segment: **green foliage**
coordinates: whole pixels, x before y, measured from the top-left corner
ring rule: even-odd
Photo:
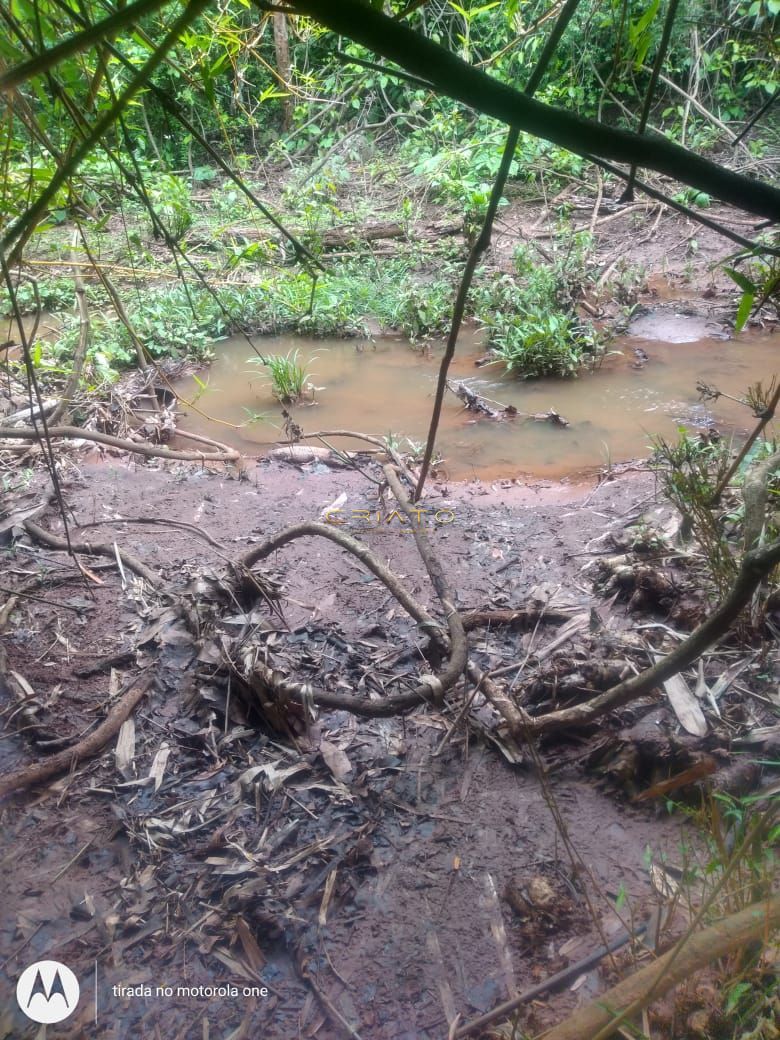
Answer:
[[[734,266],[723,265],[723,270],[742,291],[735,318],[735,331],[739,332],[744,328],[755,306],[759,308],[768,304],[780,317],[780,260],[770,255],[763,255],[758,251],[742,251],[730,259],[736,264],[744,262],[747,270],[739,270]]]
[[[72,307],[75,302],[75,293],[72,279],[58,276],[39,281],[35,286],[27,281],[20,281],[15,292],[17,305],[23,315],[34,314],[39,301],[42,311],[57,312]],[[9,316],[13,313],[13,306],[7,291],[4,287],[0,289],[0,315]]]
[[[432,280],[404,257],[374,266],[362,261],[333,265],[314,284],[305,272],[266,267],[293,260],[289,247],[271,231],[257,242],[207,232],[249,219],[246,197],[230,184],[214,192],[214,208],[205,223],[191,192],[215,178],[214,160],[155,93],[160,90],[241,174],[253,170],[270,196],[277,176],[265,157],[294,156],[296,168],[282,206],[309,249],[324,256],[321,236],[335,224],[371,220],[371,205],[350,193],[353,157],[362,161],[365,175],[399,187],[398,214],[407,224],[415,207],[430,199],[456,210],[472,237],[483,217],[506,137],[506,128],[416,84],[336,58],[334,37],[306,18],[290,18],[292,130],[280,141],[281,89],[272,32],[257,30],[258,13],[244,2],[208,10],[182,33],[173,53],[53,199],[38,232],[76,216],[93,236],[117,225],[113,217],[137,178],[171,241],[197,243],[200,270],[252,268],[251,284],[224,285],[210,293],[201,285],[149,291],[125,300],[131,322],[153,356],[206,356],[209,342],[239,329],[255,332],[297,331],[322,335],[365,333],[367,317],[417,338],[446,332],[458,273],[442,264]],[[0,160],[0,205],[6,218],[17,217],[60,168],[82,131],[73,122],[93,122],[105,113],[169,30],[171,12],[163,8],[98,48],[63,59],[46,79],[34,76],[24,88],[25,109],[10,110]],[[776,0],[719,5],[703,0],[689,16],[678,20],[652,116],[699,145],[713,129],[699,109],[711,110],[722,120],[744,120],[776,89]],[[521,376],[570,375],[604,348],[597,333],[577,315],[576,303],[588,281],[586,241],[563,246],[564,235],[548,264],[526,250],[518,254],[515,274],[478,280],[470,304],[498,359]],[[634,126],[661,31],[665,5],[655,0],[583,0],[553,59],[539,97],[612,123]],[[521,86],[528,81],[551,25],[548,2],[432,0],[411,13],[408,24],[506,82]],[[103,13],[88,3],[71,8],[43,0],[32,8],[26,1],[10,6],[0,56],[9,67],[25,58],[30,40],[50,47]],[[584,160],[524,133],[513,161],[507,193],[557,190],[557,182],[581,175]],[[107,311],[94,314],[95,344],[89,357],[95,379],[134,362],[130,335]],[[777,285],[777,272],[757,258],[729,267],[744,292],[736,324]],[[135,261],[160,260],[133,223],[124,231]],[[73,333],[67,328],[50,359],[55,368],[72,351]],[[72,290],[64,287],[42,301],[48,309],[72,306]],[[396,147],[405,167],[389,173],[383,149]],[[376,57],[357,44],[341,41],[350,56],[372,60]],[[674,83],[696,91],[699,110],[682,99]],[[710,200],[688,193],[685,200],[703,207]],[[122,206],[122,221],[137,214],[137,207]],[[28,309],[30,292],[23,285],[19,296]]]
[[[193,224],[192,200],[188,184],[180,177],[168,174],[159,174],[145,187],[156,216],[174,242],[180,241]]]
[[[438,99],[429,106],[429,117],[425,125],[409,134],[401,146],[400,155],[410,163],[414,176],[421,179],[435,199],[458,204],[467,221],[484,213],[502,156],[508,131],[485,116],[471,118],[456,109],[445,99]],[[523,134],[510,167],[510,178],[529,185],[544,177],[553,185],[558,177],[579,175],[585,166],[581,158],[531,136]]]
[[[123,294],[123,303],[130,324],[152,358],[190,358],[201,361],[210,358],[214,341],[240,331],[252,334],[297,333],[316,336],[370,336],[366,320],[398,330],[411,338],[445,333],[451,316],[453,281],[445,276],[423,283],[404,261],[392,261],[375,270],[360,263],[338,265],[313,283],[308,274],[286,268],[248,283],[233,283],[210,290],[199,284],[155,287]],[[85,369],[85,385],[90,388],[115,381],[120,371],[136,364],[136,350],[130,333],[118,320],[102,290],[92,288],[89,292],[92,333]],[[68,370],[79,337],[79,323],[75,316],[67,316],[55,343],[37,342],[35,360],[41,375],[56,378]],[[72,281],[57,278],[39,284],[43,306],[53,305],[57,300],[73,303]],[[33,299],[30,286],[22,282],[18,293],[23,308],[32,309]]]
[[[291,404],[299,402],[304,396],[310,381],[310,373],[298,362],[299,352],[296,348],[285,355],[260,355],[249,359],[250,363],[261,364],[269,369],[271,377],[273,394],[282,404]]]
[[[692,871],[706,889],[724,881],[727,885],[721,887],[724,910],[733,912],[768,895],[776,874],[780,828],[777,823],[780,800],[776,794],[766,799],[759,795],[736,797],[723,793],[716,793],[706,800],[694,817],[700,825],[705,842],[705,855],[697,858],[697,869]],[[734,850],[743,849],[743,856],[730,867]],[[777,767],[780,763],[765,763]]]
[[[684,204],[701,208],[708,208],[711,204],[711,198],[707,193],[694,190],[689,188],[684,191],[674,194],[673,199]]]
[[[703,441],[698,437],[689,435],[684,427],[679,427],[677,443],[671,443],[660,437],[654,439],[652,464],[659,475],[663,492],[683,516],[683,537],[694,535],[704,551],[710,577],[719,594],[724,596],[732,586],[737,570],[736,560],[731,546],[724,537],[721,516],[713,507],[715,492],[728,469],[730,458],[728,447],[723,441]]]
[[[595,348],[595,338],[584,325],[567,315],[549,311],[535,304],[527,304],[523,310],[515,314],[499,313],[486,324],[489,329],[491,350],[510,372],[525,378],[536,378],[544,376],[574,376],[581,366],[586,355],[593,355]]]
[[[709,918],[716,919],[738,912],[769,897],[776,885],[780,839],[778,820],[780,798],[771,792],[740,797],[719,793],[704,795],[700,808],[692,809],[669,802],[669,809],[678,809],[690,817],[697,831],[697,841],[684,841],[681,849],[683,872],[673,900],[682,904],[687,915],[692,916],[704,907]],[[766,1040],[777,1035],[775,1027],[780,1009],[777,968],[770,957],[762,957],[762,943],[736,950],[720,963],[720,1006],[718,1010],[716,1035],[724,1040]],[[776,771],[780,762],[770,760],[760,764]]]
[[[474,292],[476,317],[488,331],[490,349],[509,371],[524,378],[574,375],[585,362],[591,361],[604,352],[603,342],[594,327],[580,319],[576,312],[576,303],[589,281],[588,266],[590,242],[588,236],[566,236],[564,232],[559,236],[551,262],[544,262],[531,247],[521,246],[515,253],[516,276],[505,275],[480,282]]]

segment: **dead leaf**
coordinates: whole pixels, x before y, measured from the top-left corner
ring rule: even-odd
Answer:
[[[252,970],[259,973],[265,967],[266,961],[253,934],[244,918],[240,917],[237,920],[237,932],[245,955]]]
[[[687,786],[715,772],[717,768],[717,764],[713,758],[706,756],[689,768],[663,781],[658,782],[637,795],[632,801],[637,802],[644,801],[663,796],[682,787]]]
[[[345,752],[327,740],[321,740],[319,749],[326,764],[331,771],[336,780],[342,780],[353,768],[349,759]]]
[[[151,765],[148,777],[154,780],[154,789],[156,793],[159,789],[163,779],[167,762],[170,755],[170,748],[167,742],[162,742],[160,748],[157,752]]]
[[[30,519],[35,519],[43,513],[47,507],[47,503],[43,502],[36,505],[26,507],[12,512],[7,515],[5,519],[0,520],[0,543],[6,540],[5,536],[10,534],[14,528],[22,528],[25,520]]]
[[[347,502],[348,497],[346,492],[342,492],[335,500],[321,510],[319,517],[320,520],[325,519],[330,512],[336,512],[340,511],[342,506]]]
[[[663,686],[670,704],[683,728],[689,733],[700,737],[706,735],[708,727],[705,717],[694,694],[683,677],[678,674],[665,681]],[[656,654],[656,660],[660,660],[661,656]]]
[[[131,717],[123,723],[118,735],[115,753],[116,765],[118,770],[125,780],[129,780],[133,775],[133,765],[135,753],[135,720]]]

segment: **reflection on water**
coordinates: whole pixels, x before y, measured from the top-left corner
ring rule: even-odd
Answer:
[[[464,332],[450,377],[465,380],[479,393],[530,414],[554,409],[572,424],[563,430],[546,422],[476,420],[451,393],[445,400],[438,443],[451,479],[511,477],[526,473],[553,479],[606,464],[647,456],[651,435],[675,436],[680,423],[694,429],[712,421],[723,430],[744,432],[753,425],[748,410],[723,398],[714,403],[700,403],[695,387],[700,380],[736,397],[759,378],[767,384],[778,369],[779,334],[747,334],[730,341],[706,338],[674,343],[628,335],[612,346],[621,353],[606,359],[600,370],[569,380],[518,381],[503,374],[501,366],[476,368],[474,362],[483,352],[477,335]],[[348,340],[307,340],[291,336],[256,341],[264,353],[284,354],[297,348],[318,390],[315,405],[293,408],[295,420],[307,431],[344,429],[382,436],[391,433],[421,442],[426,437],[442,346],[438,345],[426,356],[399,339],[381,338],[374,345]],[[212,422],[183,405],[183,428],[215,437],[248,454],[260,454],[282,436],[279,404],[273,398],[266,369],[247,362],[253,351],[243,336],[216,343],[216,358],[207,376],[208,390],[197,400],[197,408],[223,422],[244,424],[250,414],[264,414],[267,419],[235,429]],[[200,393],[194,379],[185,379],[176,387],[184,402]],[[635,349],[649,356],[639,369]],[[343,442],[338,446],[356,448],[356,442]]]

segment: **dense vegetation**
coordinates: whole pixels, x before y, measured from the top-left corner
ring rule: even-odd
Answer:
[[[95,386],[137,360],[139,345],[152,359],[171,354],[205,357],[210,342],[231,330],[365,333],[367,318],[402,330],[412,338],[446,331],[463,251],[449,237],[415,245],[415,225],[433,205],[457,217],[472,240],[481,224],[501,158],[505,130],[492,119],[472,112],[307,17],[263,12],[244,3],[178,6],[148,3],[135,20],[120,15],[117,30],[50,63],[34,58],[111,14],[109,5],[16,1],[2,9],[1,69],[29,66],[5,94],[0,195],[8,260],[34,260],[35,289],[9,272],[10,287],[18,286],[18,305],[71,311],[75,292],[67,262],[75,257],[100,275],[87,281],[93,330],[85,379]],[[779,0],[742,3],[706,1],[680,4],[651,100],[648,123],[696,151],[711,152],[755,176],[769,176],[778,138],[771,104],[777,81]],[[485,325],[497,357],[519,375],[570,374],[603,349],[602,337],[576,310],[589,278],[587,234],[572,241],[565,208],[547,261],[520,247],[513,270],[477,278],[468,309]],[[636,128],[667,18],[661,2],[581,0],[536,92],[540,100],[617,127]],[[407,25],[503,82],[520,86],[529,80],[560,5],[430,0],[408,5]],[[593,169],[578,155],[523,133],[512,161],[507,192],[546,197]],[[745,257],[729,266],[743,294],[741,321],[778,281],[774,262]],[[34,359],[42,371],[64,374],[78,337],[75,319],[66,316],[58,343],[40,347]],[[361,238],[361,228],[377,219],[397,221],[408,233],[389,260],[376,256]],[[348,224],[355,238],[343,257],[327,246],[327,231]],[[677,202],[707,208],[709,196],[688,188],[676,193]],[[733,140],[758,115],[755,125],[736,149]],[[364,191],[355,189],[354,168],[360,168]]]

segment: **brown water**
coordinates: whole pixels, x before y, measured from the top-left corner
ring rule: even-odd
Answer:
[[[36,328],[36,320],[33,315],[23,316],[22,323],[25,335],[29,339],[35,332],[35,338],[49,341],[54,340],[61,328],[63,322],[48,312],[42,312]],[[18,323],[14,317],[6,316],[0,318],[0,350],[3,357],[15,358],[21,355],[21,338]]]
[[[779,369],[780,334],[750,334],[728,341],[709,337],[722,334],[698,320],[658,311],[656,321],[640,320],[641,338],[630,334],[612,346],[623,353],[606,359],[600,370],[568,380],[519,381],[506,375],[500,365],[478,368],[473,363],[484,351],[474,332],[463,335],[450,378],[466,380],[476,392],[526,413],[556,411],[571,422],[567,428],[521,418],[499,422],[473,417],[453,394],[446,394],[438,442],[450,479],[478,477],[486,480],[528,474],[555,479],[604,465],[647,456],[652,435],[674,438],[681,423],[693,430],[714,423],[722,432],[740,434],[753,426],[749,410],[725,399],[700,404],[695,387],[700,380],[736,397],[759,378],[766,384]],[[297,348],[318,390],[315,404],[291,410],[305,432],[344,428],[383,437],[391,433],[420,442],[426,437],[442,346],[438,344],[426,355],[399,339],[381,338],[374,345],[348,340],[312,340],[290,337],[257,340],[262,352],[284,354]],[[266,369],[247,363],[253,352],[243,336],[216,343],[216,358],[207,374],[198,376],[209,385],[195,405],[212,420],[185,406],[200,390],[193,378],[180,381],[184,428],[220,439],[251,455],[261,454],[282,437],[279,405],[272,396]],[[638,369],[635,349],[643,350],[650,358]],[[265,421],[247,424],[249,413],[264,413]],[[343,442],[338,446],[356,448],[356,442]],[[244,424],[238,430],[224,424]]]

